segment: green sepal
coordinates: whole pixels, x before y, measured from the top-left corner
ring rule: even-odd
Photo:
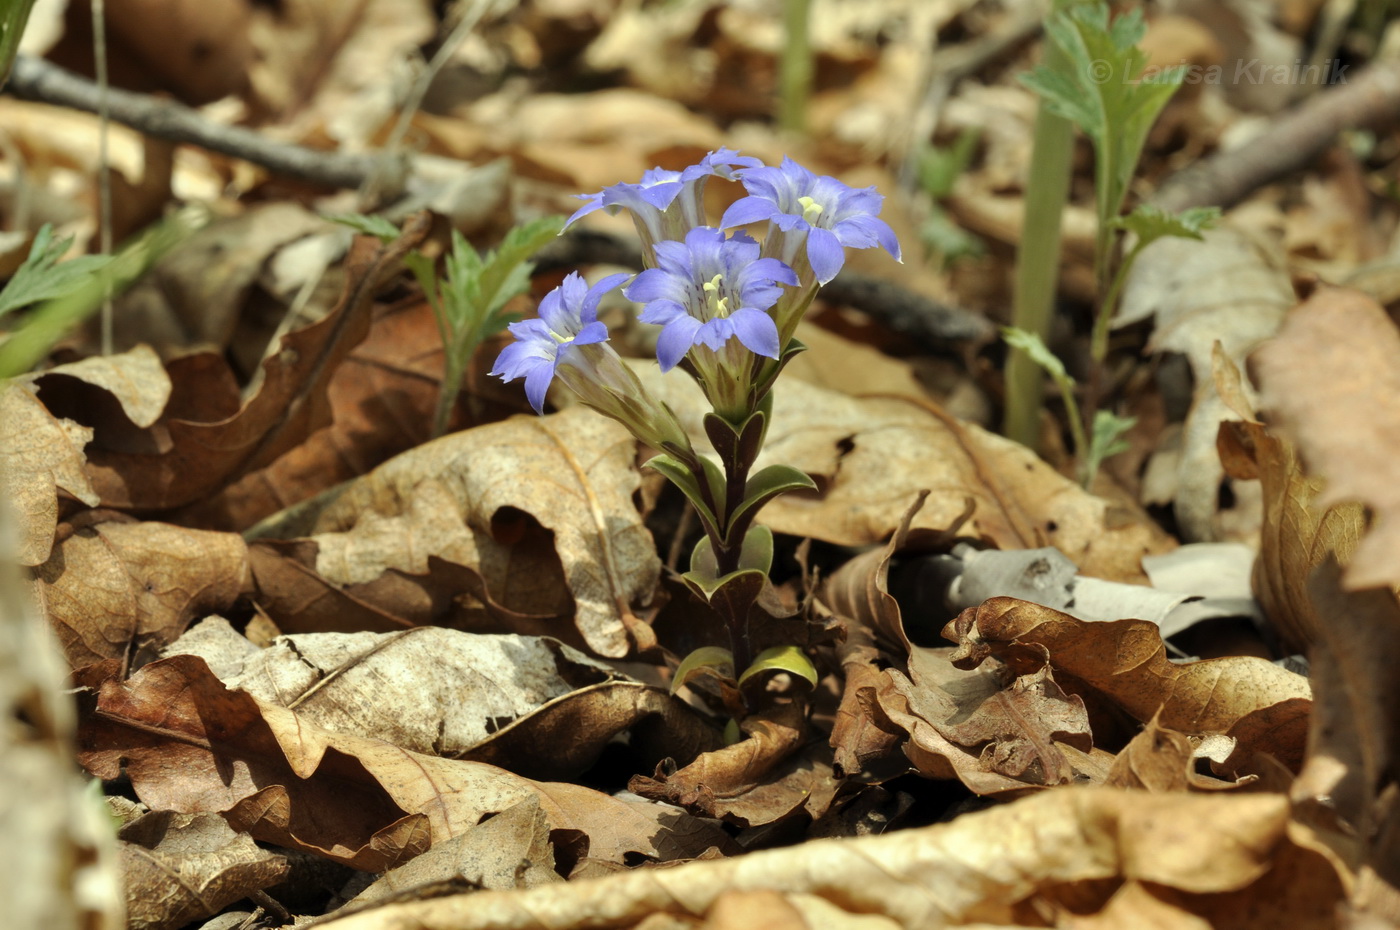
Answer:
[[[719,520],[707,502],[707,497],[700,483],[700,478],[680,459],[667,452],[651,457],[645,464],[661,474],[682,491],[695,508],[707,535],[718,534]],[[723,486],[723,477],[712,463],[701,457],[701,462],[711,493],[708,499],[722,499],[715,491]]]
[[[732,653],[727,649],[714,646],[705,646],[693,651],[681,662],[670,685],[670,693],[674,695],[691,680],[697,677],[712,677],[723,683],[734,683],[735,670]]]
[[[814,665],[802,649],[793,645],[788,645],[769,648],[761,652],[739,677],[738,684],[742,687],[744,683],[755,676],[768,671],[786,671],[805,680],[814,687],[818,684],[818,675]]]
[[[753,520],[764,505],[777,496],[788,491],[817,488],[815,482],[804,472],[794,467],[782,464],[768,465],[749,478],[745,486],[744,500],[739,504],[730,522],[731,533],[744,529],[747,546],[747,531],[744,526]]]

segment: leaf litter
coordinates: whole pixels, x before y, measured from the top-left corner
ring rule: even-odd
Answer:
[[[672,574],[695,537],[627,434],[584,408],[519,419],[524,397],[483,378],[500,344],[485,345],[454,406],[454,434],[425,442],[443,361],[430,311],[399,264],[410,247],[435,248],[445,220],[424,218],[388,248],[364,237],[341,254],[318,215],[359,208],[221,155],[193,154],[119,194],[133,203],[197,182],[234,209],[126,298],[115,357],[85,356],[81,338],[0,393],[0,447],[20,559],[79,690],[79,760],[120,805],[125,792],[150,809],[119,831],[130,926],[192,927],[245,899],[330,918],[339,927],[810,926],[1339,926],[1400,916],[1396,808],[1394,500],[1390,448],[1395,305],[1374,277],[1396,217],[1372,195],[1388,136],[1373,155],[1351,147],[1311,168],[1284,207],[1264,188],[1200,244],[1157,243],[1129,285],[1110,390],[1155,415],[1133,437],[1148,472],[1082,491],[1051,441],[1042,458],[989,430],[995,352],[977,346],[934,365],[871,308],[819,301],[802,338],[814,346],[778,389],[765,460],[797,464],[818,486],[767,506],[779,566],[755,609],[760,638],[802,643],[819,679],[814,689],[781,673],[763,681],[774,702],[726,737],[723,701],[700,680],[673,696],[668,675],[706,635],[699,609]],[[761,126],[782,33],[761,11],[719,4],[651,11],[533,0],[516,13],[488,12],[410,122],[421,158],[470,162],[475,183],[428,204],[486,249],[517,219],[577,208],[568,195],[695,159],[725,143],[775,162],[790,145]],[[896,3],[816,15],[819,81],[810,130],[820,172],[877,183],[909,256],[924,209],[896,177],[909,113],[941,143],[969,124],[986,132],[946,206],[987,248],[949,265],[866,266],[912,293],[993,315],[1002,307],[1024,204],[1031,97],[1008,77],[951,83],[934,67],[927,100],[947,98],[941,116],[921,111],[921,54],[935,43],[1017,34],[1016,12],[950,2],[912,11]],[[231,61],[257,60],[250,86],[169,66],[178,94],[240,93],[247,123],[321,147],[380,145],[397,99],[382,82],[431,36],[434,13],[418,3],[319,13],[300,3],[229,20]],[[1257,545],[1253,589],[1269,625],[1251,651],[1194,658],[1192,641],[1131,614],[1095,621],[999,592],[962,611],[913,563],[954,549],[1059,550],[1083,576],[1144,585],[1142,558],[1203,537]],[[1169,106],[1146,163],[1149,190],[1169,169],[1167,134],[1189,152],[1211,149],[1254,102],[1206,85]],[[57,192],[74,169],[24,103],[9,101],[38,185]],[[1152,23],[1155,61],[1189,39],[1191,61],[1224,61],[1209,28],[1190,11]],[[1071,302],[1091,293],[1084,205],[1069,211],[1061,291]],[[637,374],[664,395],[699,446],[708,442],[693,390],[641,363]],[[1284,18],[1234,30],[1296,45],[1309,29]],[[1369,281],[1370,296],[1324,286],[1291,311],[1309,276]],[[298,862],[346,866],[309,902]],[[1306,653],[1308,678],[1257,656]],[[631,237],[624,218],[598,216],[597,231]],[[563,272],[543,271],[521,313]],[[628,332],[632,354],[650,355],[646,332]],[[1023,38],[999,52],[1028,66]]]

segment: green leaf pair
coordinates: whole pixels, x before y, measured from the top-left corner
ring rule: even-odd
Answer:
[[[743,688],[746,684],[769,672],[787,672],[806,681],[813,687],[818,683],[818,675],[814,665],[801,648],[789,645],[769,648],[761,652],[736,680],[733,656],[730,651],[721,647],[702,647],[687,655],[677,670],[670,686],[671,693],[676,695],[682,687],[699,678],[708,678],[720,684],[722,690]]]

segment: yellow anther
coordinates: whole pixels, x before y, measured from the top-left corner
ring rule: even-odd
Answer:
[[[798,199],[798,203],[803,209],[803,219],[810,223],[814,222],[823,210],[822,206],[814,201],[810,196],[805,196]]]
[[[723,277],[723,274],[717,274],[708,282],[703,284],[702,286],[705,291],[711,293],[717,292]]]

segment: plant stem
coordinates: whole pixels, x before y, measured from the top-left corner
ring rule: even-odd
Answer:
[[[784,0],[784,23],[786,39],[781,60],[779,122],[782,129],[795,134],[805,131],[805,114],[811,86],[813,69],[809,30],[809,0]]]
[[[1014,295],[1013,326],[1035,334],[1048,343],[1048,332],[1058,281],[1061,238],[1061,218],[1068,194],[1073,136],[1073,123],[1050,112],[1043,101],[1037,112],[1021,242],[1018,250]],[[1039,432],[1043,377],[1040,367],[1024,352],[1014,348],[1008,358],[1005,373],[1006,394],[1005,435],[1035,449]],[[1052,42],[1046,46],[1046,66],[1057,69],[1069,66],[1065,56]]]

